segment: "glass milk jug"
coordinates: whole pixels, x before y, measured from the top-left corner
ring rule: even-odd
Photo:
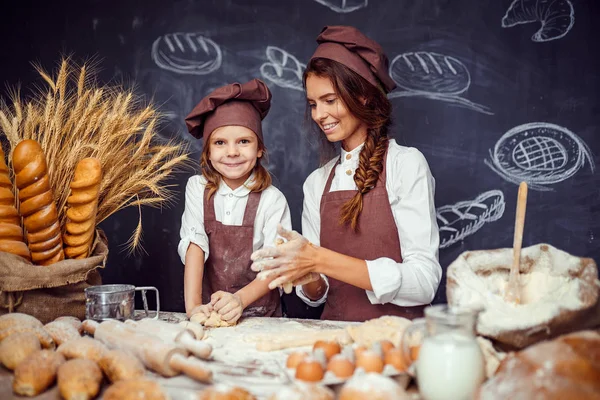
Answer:
[[[472,399],[475,393],[485,378],[485,367],[483,355],[476,340],[475,329],[479,310],[454,309],[446,305],[435,305],[425,309],[425,318],[416,320],[405,330],[402,341],[406,359],[415,358],[415,346],[420,344],[415,363],[417,383],[421,397],[425,400],[463,400]]]

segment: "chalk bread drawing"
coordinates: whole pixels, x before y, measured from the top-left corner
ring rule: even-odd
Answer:
[[[316,2],[328,7],[332,10],[338,13],[349,13],[368,6],[368,0],[315,0]]]
[[[440,248],[445,248],[450,246],[477,232],[485,223],[496,221],[502,217],[505,209],[504,194],[499,190],[492,190],[481,194],[472,200],[462,201],[452,205],[447,205],[440,207],[436,210],[440,236]]]
[[[541,22],[541,27],[532,37],[533,42],[546,42],[564,37],[571,29],[574,23],[574,9],[572,3],[568,0],[515,0],[510,6],[502,19],[502,27],[505,28],[513,27],[520,24],[526,24],[534,22]]]
[[[437,53],[424,51],[422,52],[411,52],[400,54],[393,59],[390,66],[390,74],[392,78],[402,90],[390,93],[389,98],[417,96],[444,101],[489,115],[493,115],[488,107],[474,103],[460,96],[469,89],[471,82],[469,71],[461,61],[453,57]]]
[[[575,174],[587,161],[593,173],[594,170],[594,162],[589,148],[583,140],[566,128],[554,124],[543,122],[535,122],[517,126],[505,133],[497,142],[494,148],[490,153],[490,159],[484,161],[491,169],[507,181],[518,184],[522,181],[526,181],[531,189],[543,191],[554,190],[545,186],[566,180]]]
[[[151,52],[152,59],[160,68],[180,74],[205,75],[214,72],[220,68],[222,61],[222,55],[220,46],[210,39],[205,37],[198,33],[191,33],[177,32],[167,34],[159,37],[154,41]]]
[[[273,83],[281,87],[303,91],[302,75],[306,65],[299,62],[297,58],[284,50],[274,46],[268,46],[266,50],[266,56],[269,61],[261,65],[260,70],[263,77]]]

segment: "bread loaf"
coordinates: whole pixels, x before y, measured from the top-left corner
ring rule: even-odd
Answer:
[[[65,254],[67,258],[71,258],[80,259],[88,256],[94,238],[98,200],[102,175],[102,168],[99,160],[95,158],[85,158],[80,161],[76,167],[73,180],[71,184],[71,194],[67,200],[68,204],[66,230],[63,237],[65,245]]]
[[[139,359],[133,355],[127,352],[119,350],[110,350],[100,359],[99,364],[105,374],[111,382],[134,379],[143,377],[145,374],[145,367]]]
[[[76,339],[81,337],[79,331],[71,324],[65,321],[57,321],[55,320],[45,325],[44,328],[50,335],[54,341],[58,346],[70,340]]]
[[[58,367],[65,362],[64,357],[60,354],[50,350],[41,350],[30,355],[17,366],[14,371],[13,390],[16,394],[27,396],[35,396],[41,393],[54,383]]]
[[[43,323],[36,318],[30,315],[22,313],[8,313],[0,316],[0,331],[6,328],[17,326],[27,326],[43,328]]]
[[[83,331],[82,323],[80,319],[76,317],[70,316],[63,316],[55,319],[58,323],[58,321],[65,322],[71,325],[81,334]]]
[[[39,143],[33,140],[23,140],[15,148],[13,152],[13,166],[16,177],[16,185],[19,190],[20,212],[23,217],[23,223],[27,233],[27,239],[33,263],[41,265],[50,265],[64,259],[63,246],[57,211],[49,181],[48,172],[44,153]]]
[[[90,400],[95,398],[99,392],[103,377],[102,372],[97,364],[93,361],[86,359],[74,359],[66,362],[58,368],[57,377],[57,382],[60,394],[64,400]]]
[[[108,352],[108,348],[104,344],[97,340],[87,337],[82,337],[68,341],[58,347],[57,352],[63,354],[67,359],[78,358],[83,358],[93,360],[91,361],[99,362],[104,355]]]
[[[4,157],[4,153],[0,146],[0,251],[2,251],[18,255],[28,260],[32,259],[31,258],[29,249],[25,243],[21,223],[21,218],[15,206],[15,200],[12,182],[10,178],[9,170]]]
[[[484,400],[509,399],[513,400],[538,399],[551,400],[574,399],[600,399],[600,334],[593,331],[581,331],[554,339],[533,345],[519,352],[509,354],[501,363],[495,375],[482,385],[475,399]]]
[[[22,332],[20,333],[16,333],[9,336],[0,343],[0,363],[10,370],[14,370],[18,364],[34,352],[42,350],[39,340],[35,334],[30,332]]]
[[[43,348],[51,349],[53,350],[57,347],[54,341],[47,331],[43,328],[35,326],[21,325],[14,325],[0,330],[0,342],[12,335],[16,333],[25,332],[30,332],[36,335],[41,344]]]

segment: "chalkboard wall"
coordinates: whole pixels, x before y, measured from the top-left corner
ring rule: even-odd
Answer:
[[[77,61],[95,57],[102,69],[100,79],[135,84],[138,92],[158,102],[169,117],[161,132],[167,138],[176,137],[189,142],[197,160],[202,144],[188,136],[182,119],[205,94],[226,83],[261,77],[273,91],[273,106],[263,126],[274,181],[288,199],[295,229],[301,230],[302,182],[318,165],[316,139],[307,135],[304,123],[305,102],[300,77],[304,66],[316,46],[314,39],[324,25],[354,25],[383,45],[391,61],[391,74],[400,87],[390,94],[394,108],[394,136],[401,144],[418,148],[426,157],[436,181],[436,203],[441,231],[440,261],[444,269],[464,250],[511,247],[518,181],[527,180],[530,188],[523,246],[545,242],[576,255],[600,259],[600,176],[596,171],[600,150],[599,127],[600,59],[597,42],[600,7],[596,1],[572,0],[209,0],[165,1],[151,0],[89,1],[59,0],[53,2],[24,0],[2,6],[0,80],[7,85],[40,83],[30,61],[52,69],[63,54],[71,54]],[[121,211],[102,223],[111,243],[107,268],[102,273],[105,281],[158,286],[164,310],[183,311],[183,266],[176,252],[183,204],[183,191],[189,174],[177,176],[179,199],[170,209],[143,211],[145,252],[129,258],[121,249],[137,223],[137,209]],[[445,285],[440,286],[435,302],[445,302]]]

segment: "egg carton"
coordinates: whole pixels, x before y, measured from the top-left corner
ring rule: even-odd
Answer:
[[[407,388],[411,380],[411,376],[407,372],[399,371],[391,365],[386,365],[381,373],[381,374],[390,378],[400,385],[403,389]],[[333,387],[344,384],[345,382],[353,377],[366,374],[365,370],[361,367],[359,367],[354,370],[354,374],[346,378],[339,378],[330,371],[327,370],[322,380],[316,383],[327,386]],[[295,375],[296,370],[293,368],[287,368],[283,363],[282,367],[290,380],[295,383],[305,383],[307,382],[296,378]]]

